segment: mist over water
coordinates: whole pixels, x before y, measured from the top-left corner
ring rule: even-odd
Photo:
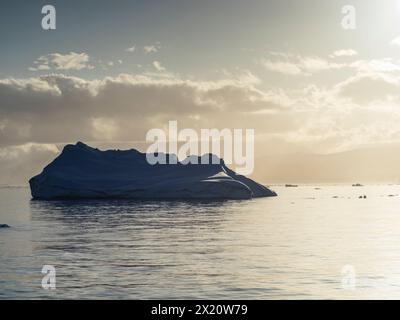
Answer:
[[[12,228],[0,230],[0,298],[59,298],[206,299],[373,298],[400,298],[400,186],[382,186],[360,187],[340,186],[301,186],[297,188],[273,187],[279,196],[248,201],[91,201],[31,201],[28,188],[0,188],[0,223],[8,223]],[[43,265],[53,265],[56,269],[56,291],[45,291],[41,286]],[[343,287],[342,268],[350,265],[355,272],[355,288]],[[367,199],[359,199],[359,195],[366,195]]]

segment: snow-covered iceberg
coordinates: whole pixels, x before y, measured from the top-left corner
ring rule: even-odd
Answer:
[[[147,162],[146,155],[136,150],[112,150],[102,151],[79,142],[74,145],[66,145],[60,155],[51,163],[45,167],[42,173],[29,180],[32,198],[45,200],[56,199],[109,198],[130,199],[250,199],[256,197],[276,196],[276,193],[250,179],[236,173],[228,168],[222,160],[217,164],[161,164],[151,165]]]

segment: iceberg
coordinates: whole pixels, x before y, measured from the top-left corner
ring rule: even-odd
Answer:
[[[102,151],[79,142],[74,145],[66,145],[61,153],[55,160],[45,167],[40,174],[30,179],[29,183],[33,199],[45,200],[60,199],[250,199],[260,197],[277,196],[275,192],[256,182],[229,169],[221,158],[218,164],[205,164],[200,158],[198,164],[179,162],[175,164],[158,164],[152,165],[147,162],[146,155],[134,149],[128,150],[110,150]],[[203,155],[202,157],[216,157],[213,155]]]

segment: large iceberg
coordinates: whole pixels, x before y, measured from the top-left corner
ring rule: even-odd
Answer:
[[[29,182],[33,198],[46,200],[55,199],[92,199],[106,198],[129,199],[248,199],[260,197],[276,196],[276,193],[250,179],[236,173],[228,168],[222,160],[217,164],[161,164],[151,165],[147,162],[146,155],[136,150],[112,150],[102,151],[80,142],[74,145],[66,145],[61,154],[38,175],[32,178]]]

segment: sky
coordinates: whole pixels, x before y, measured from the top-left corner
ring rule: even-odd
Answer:
[[[244,128],[255,129],[255,178],[267,183],[296,182],[302,183],[365,182],[399,182],[400,136],[400,0],[351,0],[342,1],[320,0],[248,0],[216,0],[90,1],[15,1],[3,0],[0,7],[0,185],[25,184],[59,153],[65,144],[81,141],[100,148],[137,148],[145,152],[145,134],[152,128],[164,128],[170,120],[177,120],[180,128]],[[48,3],[56,7],[56,30],[42,30],[42,7]],[[343,28],[343,6],[353,6],[355,15],[355,29]]]

